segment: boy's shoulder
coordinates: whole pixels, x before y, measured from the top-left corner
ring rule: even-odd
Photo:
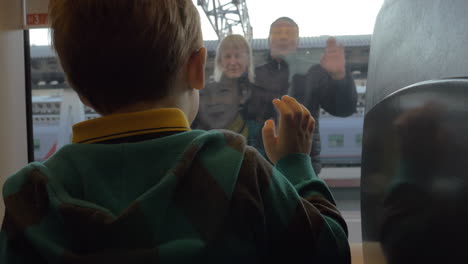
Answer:
[[[202,149],[199,154],[202,159],[207,161],[211,161],[218,164],[219,166],[223,166],[227,163],[237,163],[241,166],[241,163],[259,161],[256,159],[264,159],[262,155],[253,147],[249,145],[245,137],[232,131],[223,129],[217,129],[208,131],[197,139],[200,143],[198,144]]]
[[[8,197],[20,192],[24,189],[31,185],[32,186],[36,185],[39,182],[43,183],[47,183],[47,178],[48,172],[46,167],[42,164],[38,162],[34,162],[27,165],[18,171],[7,178],[3,186],[3,197]]]
[[[194,131],[189,144],[185,146],[185,150],[179,155],[173,155],[179,166],[186,167],[182,164],[190,165],[189,163],[199,164],[210,173],[214,177],[220,181],[229,174],[234,181],[240,172],[239,169],[247,163],[253,163],[262,156],[253,148],[247,145],[246,139],[242,135],[226,130],[212,130],[210,131]],[[72,169],[77,166],[77,156],[81,156],[99,146],[81,146],[78,144],[72,144],[65,147],[57,152],[49,159],[43,162],[33,162],[24,167],[9,177],[3,187],[4,197],[20,192],[22,188],[31,181],[40,181],[45,184],[53,182],[62,185],[69,186],[77,186],[80,178],[81,169]],[[81,167],[89,167],[85,160]],[[88,153],[88,157],[93,156]]]
[[[208,131],[193,141],[193,145],[200,148],[197,154],[202,161],[206,162],[205,166],[224,168],[228,163],[233,164],[241,164],[243,161],[245,156],[250,154],[254,149],[248,145],[248,143],[245,137],[229,130],[219,129]]]

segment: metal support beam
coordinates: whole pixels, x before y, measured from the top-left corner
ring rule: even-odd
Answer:
[[[253,34],[248,11],[246,0],[198,0],[197,4],[202,8],[210,22],[218,37],[220,39],[230,34],[236,33],[244,35],[249,42],[252,38]]]

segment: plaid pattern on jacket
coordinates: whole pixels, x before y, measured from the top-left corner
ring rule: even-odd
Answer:
[[[228,131],[199,131],[195,130],[146,141],[127,144],[73,144],[66,146],[44,163],[32,163],[7,180],[3,191],[6,207],[6,215],[0,235],[0,263],[238,263],[251,263],[284,260],[293,263],[351,263],[345,222],[335,207],[331,193],[322,180],[318,179],[312,169],[308,155],[296,154],[284,158],[274,168],[252,147],[247,146],[243,137]]]

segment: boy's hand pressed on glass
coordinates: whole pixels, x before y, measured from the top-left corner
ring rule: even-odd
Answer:
[[[301,104],[297,102],[294,98],[287,96],[283,96],[282,98],[273,100],[273,103],[279,114],[279,127],[277,131],[274,120],[267,120],[262,130],[264,147],[267,155],[271,162],[275,164],[281,159],[290,154],[301,153],[310,154],[312,143],[313,132],[315,125],[315,121],[308,110]]]

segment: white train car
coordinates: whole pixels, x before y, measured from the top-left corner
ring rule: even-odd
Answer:
[[[362,130],[363,120],[362,109],[358,109],[358,113],[348,118],[344,118],[334,117],[324,113],[320,119],[320,129],[322,150],[321,153],[321,160],[324,165],[359,165],[361,160]],[[32,102],[33,118],[34,159],[38,161],[43,161],[52,155],[57,149],[57,144],[60,120],[60,112],[62,100],[62,96],[33,96]],[[85,119],[91,119],[100,116],[91,109],[86,107],[85,110]]]
[[[327,116],[320,119],[321,152],[320,158],[324,166],[339,166],[360,165],[361,163],[362,140],[363,124],[363,116],[356,115],[351,117],[343,118]]]
[[[59,134],[60,118],[60,112],[62,101],[62,96],[56,95],[58,96],[33,96],[32,99],[33,125],[34,155],[34,159],[37,161],[42,161],[50,157],[57,150]],[[98,117],[99,115],[89,108],[85,107],[85,119],[90,119]]]

